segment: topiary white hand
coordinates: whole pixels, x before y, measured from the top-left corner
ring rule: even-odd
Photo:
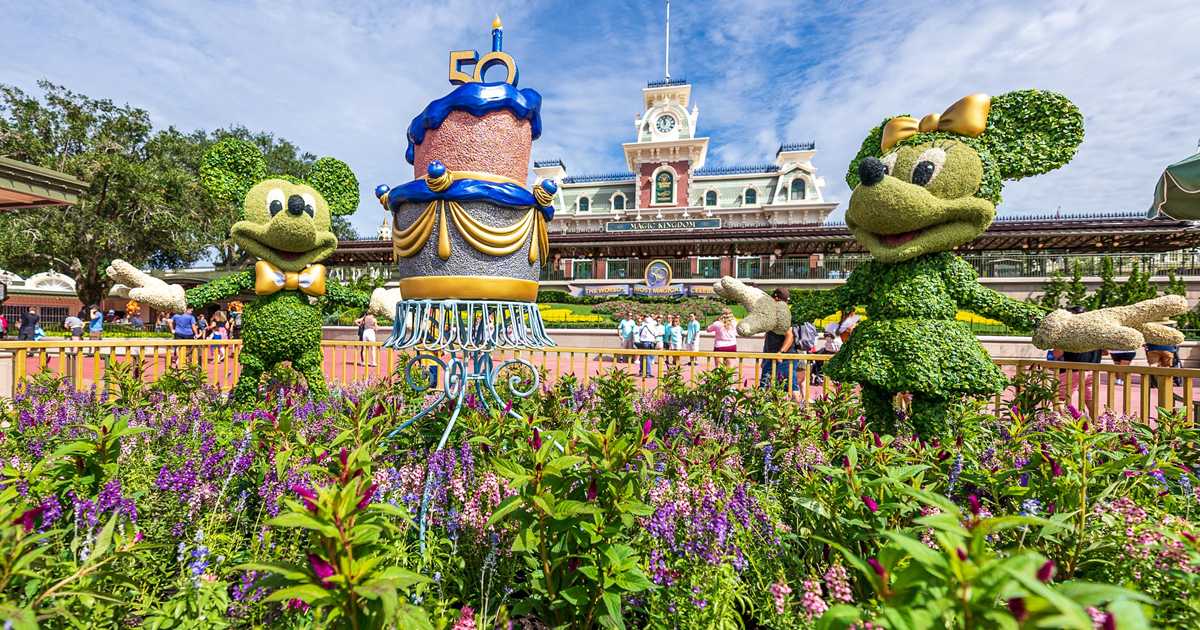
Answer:
[[[1177,345],[1185,339],[1181,332],[1156,322],[1188,311],[1187,299],[1181,296],[1167,295],[1126,306],[1113,307],[1077,314],[1060,309],[1051,313],[1044,318],[1033,336],[1034,346],[1044,349],[1057,349],[1073,352],[1085,352],[1098,349],[1134,350],[1146,344],[1165,345]]]
[[[186,309],[185,291],[182,286],[168,283],[147,274],[125,261],[116,258],[106,269],[106,275],[118,283],[112,288],[115,294],[141,302],[159,310],[180,312]]]
[[[399,288],[389,288],[380,287],[375,289],[372,293],[368,310],[378,317],[386,317],[391,318],[396,316],[396,304],[403,299]]]
[[[791,324],[790,308],[788,302],[777,302],[771,296],[759,289],[749,286],[734,278],[726,276],[716,282],[713,287],[715,292],[721,297],[735,301],[747,309],[748,315],[738,323],[737,330],[740,335],[747,336],[766,331],[770,331],[785,335]]]

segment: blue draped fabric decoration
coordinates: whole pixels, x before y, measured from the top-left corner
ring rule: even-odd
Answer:
[[[410,123],[407,133],[408,143],[405,156],[408,163],[415,163],[415,145],[423,143],[427,129],[437,129],[452,111],[465,111],[476,117],[481,117],[490,112],[508,108],[517,118],[530,120],[532,140],[539,139],[542,130],[540,114],[541,96],[536,90],[529,88],[519,89],[507,83],[464,83],[444,97],[433,101]]]
[[[436,200],[455,201],[484,201],[515,208],[526,208],[536,205],[548,221],[553,218],[554,210],[552,205],[543,206],[538,204],[533,193],[524,187],[513,183],[503,183],[463,178],[454,180],[445,190],[438,192],[431,190],[426,179],[418,179],[396,187],[387,192],[387,208],[393,211],[398,210],[401,204],[408,202],[425,203]]]

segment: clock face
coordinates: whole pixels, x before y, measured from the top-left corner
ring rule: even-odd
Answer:
[[[669,115],[661,115],[656,121],[655,125],[657,130],[661,133],[666,133],[672,130],[675,125],[675,118]]]

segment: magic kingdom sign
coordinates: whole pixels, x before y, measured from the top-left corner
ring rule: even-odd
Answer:
[[[704,218],[702,219],[682,219],[635,221],[615,221],[607,222],[605,226],[605,232],[657,231],[669,231],[703,229],[719,229],[721,225],[721,218]]]

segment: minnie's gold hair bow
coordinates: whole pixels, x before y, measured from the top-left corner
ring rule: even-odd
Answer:
[[[898,116],[889,120],[883,128],[881,150],[886,152],[903,140],[920,132],[945,131],[976,138],[985,130],[991,103],[991,97],[985,94],[979,93],[967,96],[954,103],[940,115],[932,113],[925,116],[919,121],[911,116]]]

